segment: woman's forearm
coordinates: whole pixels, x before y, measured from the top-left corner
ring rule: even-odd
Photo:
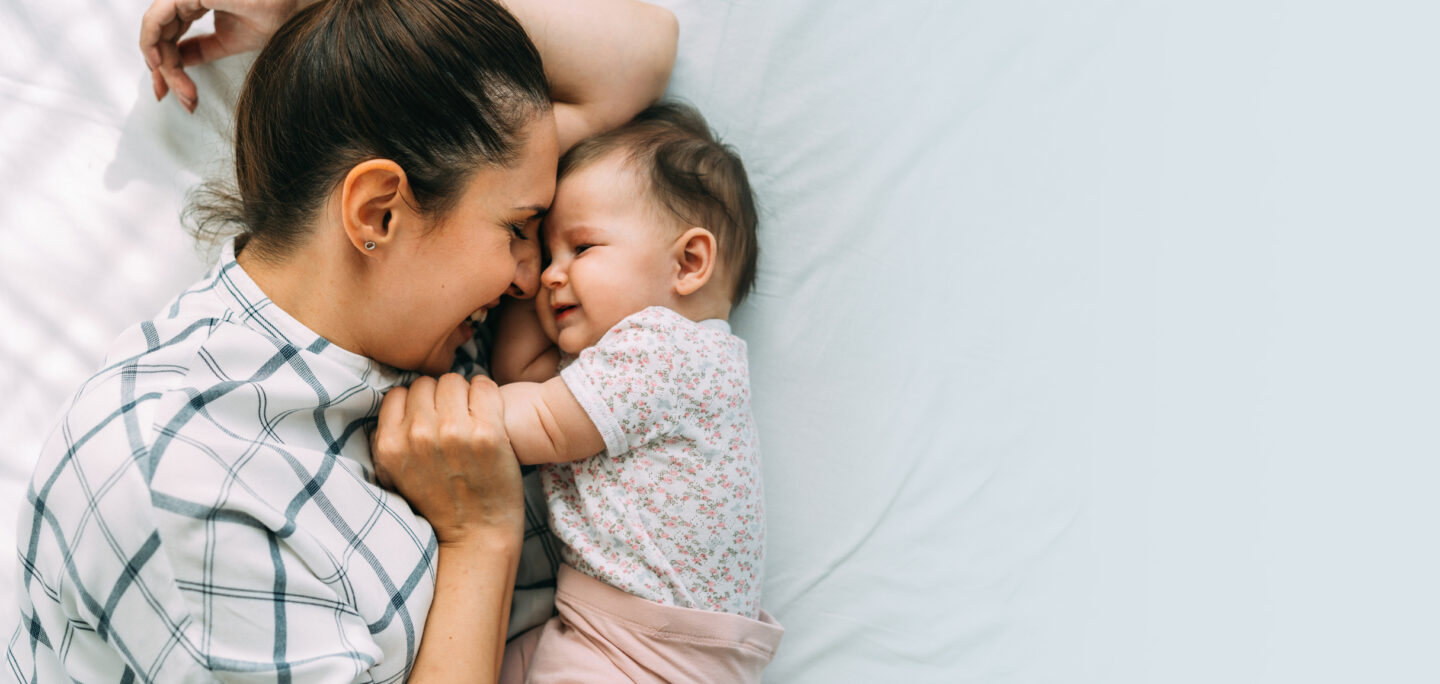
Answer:
[[[439,682],[494,682],[499,674],[521,544],[520,535],[508,530],[483,533],[463,543],[441,544],[438,556],[435,596],[425,626],[419,652],[409,681],[419,684],[433,684]]]
[[[453,373],[436,378],[420,377],[408,387],[392,387],[381,404],[371,453],[377,482],[400,493],[431,524],[439,544],[433,600],[411,676],[415,682],[494,681],[498,675],[524,527],[524,497],[519,465],[505,433],[502,398],[496,385],[484,375],[467,380]]]
[[[517,17],[540,52],[551,85],[562,152],[584,137],[614,128],[634,116],[662,96],[674,65],[678,35],[678,23],[670,10],[634,0],[503,0],[507,8]]]

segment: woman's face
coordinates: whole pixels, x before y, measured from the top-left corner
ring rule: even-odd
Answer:
[[[369,354],[375,359],[399,367],[438,376],[450,370],[456,349],[472,336],[471,317],[482,315],[497,305],[503,293],[526,298],[534,296],[539,286],[539,221],[554,196],[558,148],[554,118],[549,112],[531,122],[523,133],[525,141],[517,162],[508,167],[487,165],[475,173],[450,213],[388,246],[398,252],[389,256],[392,276],[386,289],[387,309],[392,319],[380,347]]]

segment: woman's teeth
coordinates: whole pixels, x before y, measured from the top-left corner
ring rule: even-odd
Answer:
[[[480,308],[470,315],[469,320],[476,323],[482,323],[485,321],[488,314],[488,310],[484,308]]]

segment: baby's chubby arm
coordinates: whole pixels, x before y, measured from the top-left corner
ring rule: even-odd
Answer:
[[[507,298],[499,311],[499,323],[493,352],[491,356],[491,374],[499,385],[522,381],[538,383],[555,377],[559,361],[559,350],[546,335],[539,321],[533,302]]]
[[[605,448],[603,437],[562,379],[556,375],[560,351],[546,335],[531,301],[508,300],[500,312],[499,329],[492,361],[492,373],[501,386],[505,427],[518,460],[525,465],[574,461],[596,454]]]
[[[504,424],[518,461],[527,465],[575,461],[597,454],[605,449],[604,438],[561,377],[553,377],[545,382],[515,382],[499,387],[504,406]]]

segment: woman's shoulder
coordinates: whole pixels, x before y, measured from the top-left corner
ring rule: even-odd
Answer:
[[[304,357],[314,356],[314,349],[296,348],[283,338],[270,333],[218,299],[198,290],[186,290],[154,318],[134,324],[120,333],[108,348],[99,368],[81,384],[62,413],[65,428],[83,433],[119,419],[130,424],[129,439],[143,445],[152,442],[156,423],[165,424],[168,414],[190,410],[185,407],[245,384],[265,384],[267,398],[279,405],[295,402],[283,400],[289,386],[313,399],[308,382],[283,382],[282,366],[316,366]],[[322,377],[335,374],[318,368],[309,372]]]

